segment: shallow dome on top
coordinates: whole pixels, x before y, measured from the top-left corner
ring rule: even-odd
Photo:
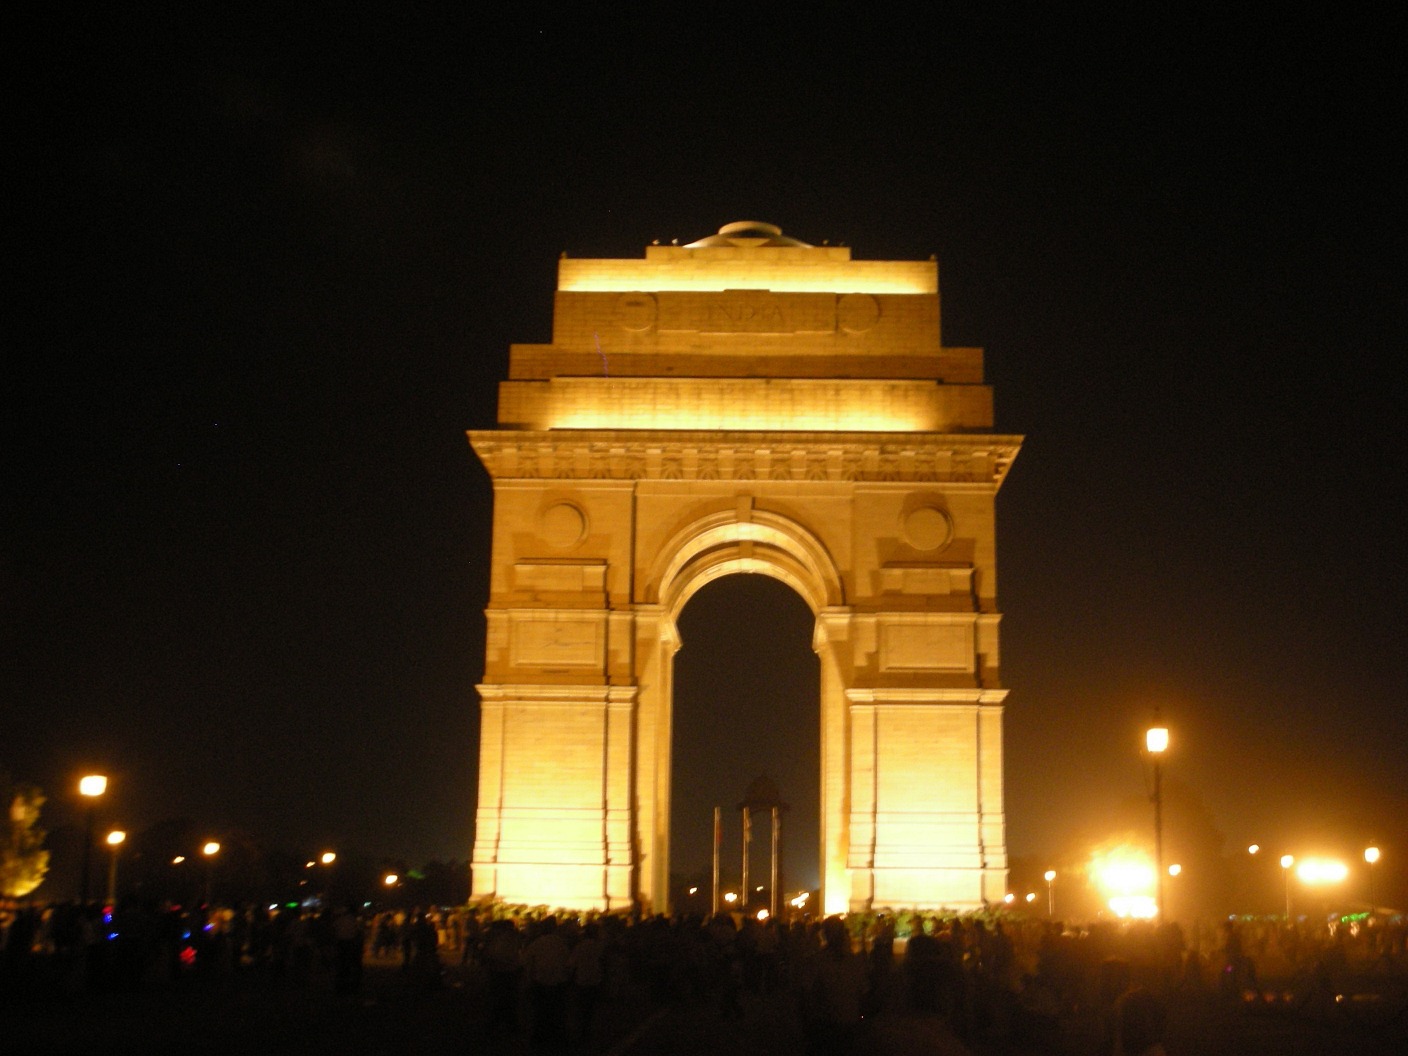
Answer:
[[[799,248],[816,248],[809,244],[782,234],[781,228],[775,225],[758,221],[740,221],[723,225],[717,233],[688,244],[684,248],[689,249],[727,247],[752,248],[762,246],[779,246]]]

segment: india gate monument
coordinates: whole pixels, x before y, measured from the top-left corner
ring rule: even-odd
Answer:
[[[767,223],[739,222],[688,245],[650,245],[641,259],[560,259],[551,343],[512,345],[508,380],[501,383],[497,427],[467,434],[494,483],[494,511],[472,888],[474,897],[579,909],[668,908],[673,670],[680,611],[705,583],[736,572],[769,575],[794,589],[815,615],[813,647],[820,659],[820,868],[825,912],[891,907],[973,909],[1004,897],[1007,869],[1003,783],[1003,710],[995,554],[994,500],[1022,439],[993,433],[993,392],[984,382],[982,349],[943,346],[936,261],[856,260],[848,247],[806,244]]]

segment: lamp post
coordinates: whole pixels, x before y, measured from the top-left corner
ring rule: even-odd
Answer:
[[[1374,891],[1374,866],[1380,858],[1380,848],[1371,845],[1364,850],[1363,857],[1367,866],[1370,910],[1372,915],[1376,907]]]
[[[206,859],[206,884],[205,901],[208,907],[212,902],[213,886],[213,873],[215,856],[222,850],[219,842],[211,840],[205,843],[202,848],[202,853]]]
[[[116,883],[118,863],[119,848],[126,838],[126,832],[121,830],[113,830],[105,837],[110,849],[110,859],[107,892],[107,902],[112,905],[116,905]]]
[[[1294,855],[1287,854],[1280,857],[1280,864],[1283,870],[1285,891],[1285,913],[1288,924],[1291,919],[1291,900],[1290,871],[1295,862]]]
[[[81,903],[86,905],[88,901],[93,837],[93,826],[97,799],[106,792],[107,776],[94,774],[81,777],[79,784],[79,793],[89,801],[86,810],[84,839],[81,863],[80,896]]]
[[[1048,916],[1054,918],[1054,883],[1057,873],[1053,870],[1047,870],[1044,874],[1044,878],[1046,882],[1048,891]]]
[[[1156,725],[1146,730],[1146,749],[1153,759],[1153,792],[1151,798],[1154,806],[1156,893],[1156,917],[1161,924],[1164,919],[1164,882],[1162,828],[1162,799],[1160,758],[1169,747],[1169,732],[1166,727]]]

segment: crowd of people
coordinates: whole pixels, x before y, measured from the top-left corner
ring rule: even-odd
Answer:
[[[63,905],[11,908],[0,922],[0,985],[11,990],[39,977],[59,985],[98,990],[141,986],[161,977],[217,979],[235,972],[260,972],[274,985],[294,988],[328,984],[339,994],[358,995],[366,963],[398,969],[413,988],[438,989],[447,977],[475,980],[483,996],[487,1031],[504,1034],[526,1031],[547,1047],[590,1037],[603,1005],[627,993],[647,995],[650,1008],[680,1001],[702,1003],[720,1017],[740,1017],[761,999],[781,997],[819,1052],[853,1052],[867,1017],[899,1008],[941,1016],[957,1036],[971,1039],[1053,1029],[1077,1016],[1098,1024],[1106,1052],[1158,1052],[1165,997],[1179,990],[1256,992],[1268,965],[1328,974],[1352,963],[1403,970],[1408,929],[1401,921],[1331,925],[1237,920],[1192,927],[1099,923],[1081,928],[1021,917],[881,913],[786,921],[723,913],[710,917],[509,912],[501,906],[372,911],[352,906],[156,907],[127,903],[117,907]]]

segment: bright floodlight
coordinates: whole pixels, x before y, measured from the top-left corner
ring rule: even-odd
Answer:
[[[1152,919],[1157,915],[1157,902],[1149,895],[1117,895],[1108,900],[1109,907],[1119,918]]]
[[[1151,895],[1154,889],[1156,878],[1155,868],[1142,855],[1127,851],[1118,851],[1098,858],[1092,862],[1091,871],[1099,887],[1109,895]]]
[[[1348,876],[1348,868],[1346,864],[1338,860],[1310,858],[1301,862],[1296,868],[1296,875],[1305,884],[1323,884],[1342,882]]]
[[[335,861],[337,856],[335,852],[327,851],[320,856],[320,861],[325,865],[330,865]]]
[[[1259,844],[1252,843],[1248,848],[1248,853],[1252,855],[1257,854],[1260,850]]]
[[[109,832],[106,838],[106,842],[111,846],[116,847],[125,841],[127,835],[125,831],[119,830],[114,830]]]
[[[1176,877],[1180,875],[1182,871],[1182,867],[1181,864],[1175,863],[1168,866],[1168,875],[1172,877]]]
[[[1289,854],[1281,856],[1280,864],[1283,869],[1290,869],[1295,862],[1294,856]]]
[[[104,794],[107,786],[107,777],[103,775],[88,775],[81,778],[79,785],[79,790],[82,795],[88,797],[98,797]]]
[[[724,901],[731,905],[736,901],[738,897],[736,893],[730,891],[723,894]]]
[[[1057,873],[1053,870],[1047,870],[1044,874],[1044,879],[1049,883],[1055,880]]]
[[[209,841],[202,846],[202,853],[207,856],[213,856],[219,852],[221,848],[220,843],[215,841]]]
[[[1146,748],[1151,753],[1158,754],[1166,751],[1169,745],[1169,730],[1164,727],[1150,727],[1146,733]]]
[[[1370,846],[1364,850],[1364,861],[1371,865],[1375,864],[1380,858],[1380,849],[1376,846]]]
[[[1035,893],[1028,892],[1025,897],[1025,901],[1028,903],[1032,903],[1035,901],[1036,897]]]
[[[765,908],[757,910],[756,919],[761,922],[766,921],[770,915],[768,909]]]

